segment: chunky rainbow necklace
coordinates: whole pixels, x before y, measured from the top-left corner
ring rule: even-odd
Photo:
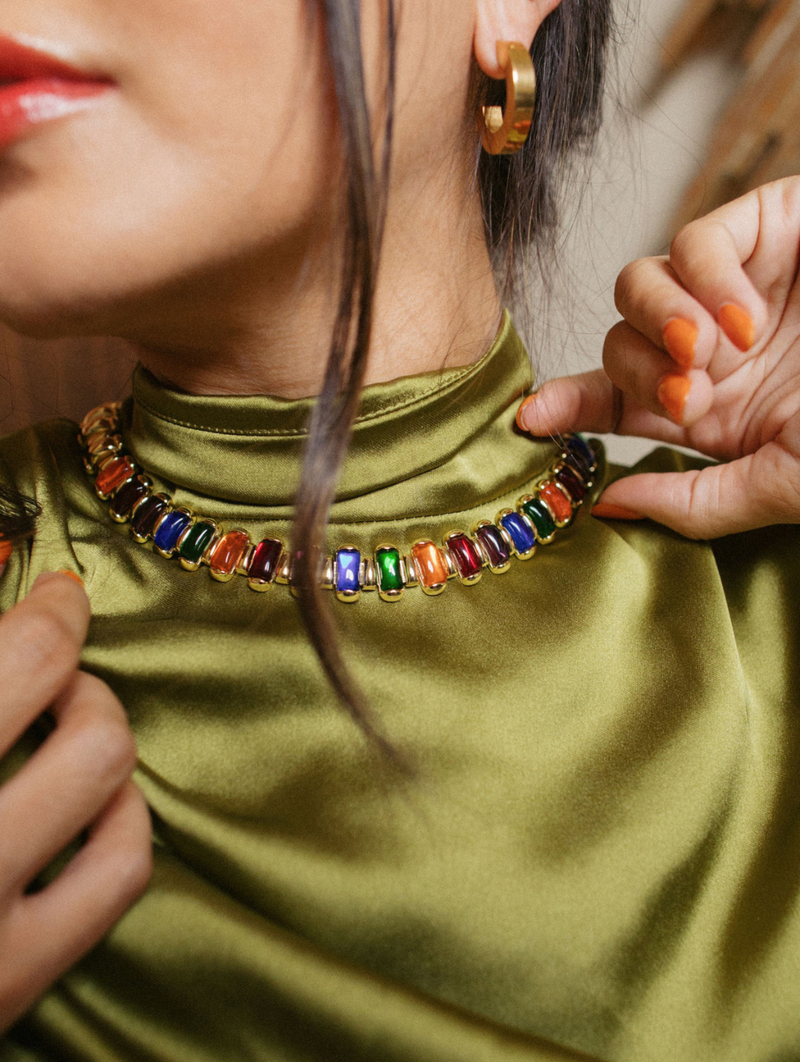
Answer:
[[[470,586],[480,581],[484,568],[497,575],[509,570],[513,558],[524,561],[534,556],[537,545],[550,543],[559,529],[568,526],[592,486],[597,464],[595,452],[582,437],[574,433],[564,438],[561,452],[538,479],[533,493],[519,497],[515,508],[504,508],[493,521],[480,520],[468,534],[456,529],[445,535],[441,546],[430,540],[416,541],[407,554],[391,544],[380,545],[369,555],[353,545],[344,545],[324,560],[322,586],[333,591],[339,600],[351,603],[364,591],[376,591],[383,601],[400,600],[405,590],[419,586],[426,595],[440,595],[451,578]],[[125,449],[120,432],[120,402],[95,407],[82,421],[79,441],[85,452],[84,461],[99,499],[109,503],[110,518],[119,523],[130,522],[132,535],[141,545],[151,541],[156,552],[166,558],[178,557],[183,568],[193,572],[206,565],[214,579],[225,582],[240,574],[254,591],[267,591],[276,583],[293,586],[292,556],[280,537],[266,537],[255,544],[243,529],[225,530],[214,520],[176,504],[167,494],[153,491],[153,483]]]

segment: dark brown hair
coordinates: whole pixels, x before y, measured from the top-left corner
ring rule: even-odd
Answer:
[[[349,215],[339,306],[324,386],[311,420],[300,487],[296,499],[293,547],[301,613],[308,636],[340,701],[370,739],[394,756],[343,660],[338,643],[329,599],[319,584],[329,513],[357,409],[369,351],[374,287],[380,251],[391,145],[396,36],[396,0],[385,0],[387,63],[385,117],[382,145],[372,143],[370,114],[365,92],[360,37],[360,0],[318,0],[324,15],[346,161]],[[539,77],[532,132],[525,148],[516,156],[492,156],[481,152],[477,131],[473,132],[479,192],[483,206],[486,234],[500,291],[507,305],[519,300],[531,255],[545,266],[555,244],[564,179],[575,157],[590,150],[600,124],[607,45],[611,29],[610,0],[564,0],[541,26],[530,51]],[[481,104],[504,103],[504,85],[476,72],[464,128],[476,129],[471,116]]]

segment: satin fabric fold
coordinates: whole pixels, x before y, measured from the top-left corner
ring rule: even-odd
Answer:
[[[800,1056],[798,609],[798,530],[774,528],[705,545],[651,525],[597,521],[587,511],[530,561],[433,599],[411,590],[395,605],[366,594],[354,605],[334,604],[344,650],[385,734],[414,768],[405,774],[382,761],[336,704],[305,638],[294,601],[285,588],[254,595],[241,578],[222,586],[136,545],[91,492],[70,423],[55,421],[0,443],[2,479],[37,497],[43,511],[34,541],[16,552],[0,585],[2,608],[10,607],[44,568],[72,568],[84,576],[94,611],[82,665],[108,682],[126,706],[139,747],[138,780],[153,811],[156,871],[146,895],[1,1043],[2,1062],[335,1062],[577,1062],[776,1062]],[[368,389],[332,520],[330,543],[410,545],[418,537],[438,538],[512,504],[553,457],[554,445],[525,438],[513,427],[517,398],[532,383],[525,354],[508,321],[492,351],[474,367],[402,380]],[[286,534],[308,403],[182,396],[140,372],[126,417],[126,441],[162,486],[199,511],[259,534]],[[686,467],[690,459],[661,449],[643,463],[651,471]]]

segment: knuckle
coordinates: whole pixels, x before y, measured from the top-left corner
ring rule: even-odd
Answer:
[[[128,777],[136,767],[137,759],[137,751],[134,736],[123,719],[114,714],[103,714],[95,713],[82,726],[79,737],[83,757],[97,776],[108,779],[112,784],[119,779]]]
[[[626,265],[619,274],[616,281],[614,294],[615,304],[619,311],[623,312],[622,308],[628,304],[635,289],[635,277],[641,266],[643,260],[639,259]]]
[[[671,262],[685,262],[690,256],[698,234],[698,230],[702,228],[702,221],[697,220],[689,223],[679,230],[672,240],[670,247],[670,253],[669,257]]]

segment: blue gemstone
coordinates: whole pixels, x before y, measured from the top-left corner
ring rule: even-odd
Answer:
[[[567,450],[572,450],[582,456],[592,470],[596,465],[596,458],[591,448],[582,437],[576,434],[571,437],[567,445]]]
[[[360,589],[359,580],[359,572],[361,561],[361,555],[358,550],[350,549],[340,549],[337,554],[337,578],[336,589],[338,593],[356,592]]]
[[[517,552],[521,554],[527,553],[536,545],[536,539],[534,533],[518,513],[510,513],[502,518],[501,523],[511,537]]]
[[[165,553],[170,553],[175,549],[180,535],[191,522],[191,517],[184,513],[176,511],[172,511],[163,518],[154,539],[155,546]]]

